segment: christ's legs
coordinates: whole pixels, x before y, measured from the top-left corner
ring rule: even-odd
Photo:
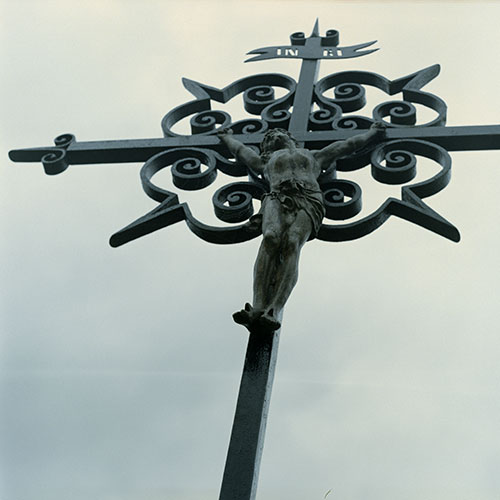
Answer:
[[[271,301],[274,294],[274,290],[277,284],[277,269],[279,268],[281,257],[280,252],[281,242],[286,229],[283,210],[279,201],[275,199],[269,199],[266,204],[263,214],[262,228],[263,234],[263,239],[257,257],[254,268],[253,301],[254,308],[261,314],[266,308]]]
[[[266,200],[263,210],[263,217],[262,224],[263,238],[259,249],[254,268],[253,299],[253,307],[248,304],[245,305],[245,308],[233,314],[234,321],[248,327],[253,324],[255,324],[265,311],[268,304],[272,301],[273,291],[276,285],[276,281],[277,269],[279,265],[281,239],[285,229],[283,226],[283,211],[279,201],[271,198]]]
[[[298,279],[298,265],[301,248],[310,235],[313,228],[312,223],[307,213],[302,210],[295,212],[289,212],[284,210],[276,199],[276,205],[266,206],[263,221],[263,239],[256,262],[254,272],[254,310],[255,317],[266,329],[274,330],[280,327],[279,317],[288,298]]]
[[[266,310],[273,309],[274,315],[278,315],[283,309],[285,304],[298,280],[298,271],[300,252],[304,244],[309,237],[313,228],[311,220],[305,211],[299,210],[297,214],[288,214],[294,218],[283,237],[280,252],[280,262],[277,268],[276,279],[276,286],[273,290],[272,296]]]
[[[272,331],[279,328],[281,313],[298,279],[298,267],[300,252],[302,247],[309,237],[313,229],[312,221],[304,210],[290,211],[284,209],[279,200],[271,198],[267,200],[263,212],[262,228],[263,238],[254,267],[253,307],[247,304],[244,309],[232,315],[236,322],[245,325],[249,328],[259,328]]]

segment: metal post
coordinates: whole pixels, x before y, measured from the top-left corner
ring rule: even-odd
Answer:
[[[319,69],[319,63],[318,59],[304,59],[302,63],[295,96],[293,104],[293,112],[289,126],[289,130],[293,135],[302,132],[306,132],[308,128],[309,118],[312,106],[312,98],[314,86],[316,82]],[[310,38],[306,40],[306,45],[311,51],[320,49],[320,40],[318,32],[317,22]]]
[[[254,500],[256,495],[260,461],[263,449],[265,431],[277,356],[280,330],[270,333],[254,332],[250,334],[247,349],[235,414],[224,472],[219,500]]]

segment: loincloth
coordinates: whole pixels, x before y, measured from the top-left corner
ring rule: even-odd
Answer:
[[[283,210],[290,213],[298,213],[299,210],[303,210],[307,214],[311,221],[312,225],[311,239],[315,237],[321,225],[325,212],[325,208],[323,199],[323,195],[321,191],[308,188],[299,181],[293,180],[285,180],[273,191],[264,194],[261,200],[261,208],[259,212],[250,218],[249,223],[253,226],[258,225],[261,229],[262,223],[263,213],[267,204],[271,200],[278,200]]]

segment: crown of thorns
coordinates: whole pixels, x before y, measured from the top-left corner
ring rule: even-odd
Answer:
[[[265,134],[260,147],[262,155],[268,154],[271,150],[270,145],[274,136],[279,133],[287,135],[297,146],[297,142],[290,133],[290,132],[284,129],[279,128],[275,128],[267,131]]]

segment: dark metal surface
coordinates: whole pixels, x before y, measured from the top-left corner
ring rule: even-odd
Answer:
[[[64,162],[66,167],[73,165],[144,162],[156,154],[172,148],[185,147],[193,147],[208,148],[212,151],[223,152],[224,149],[217,136],[213,135],[182,136],[161,138],[96,141],[73,141],[65,150]],[[434,126],[431,128],[415,127],[388,128],[387,132],[387,140],[406,139],[419,139],[434,143],[449,151],[500,150],[500,125],[483,125],[481,126]],[[294,137],[310,149],[319,149],[334,141],[344,140],[358,133],[359,129],[340,128],[294,133]],[[42,162],[42,158],[49,153],[58,153],[61,148],[56,146],[15,149],[9,152],[9,157],[13,162],[28,163]],[[235,133],[234,137],[251,145],[257,146],[263,138],[264,133],[239,134]],[[345,119],[336,125],[350,126]],[[361,121],[354,119],[350,115],[349,119]]]
[[[254,500],[256,493],[260,462],[264,441],[265,431],[278,350],[279,330],[271,333],[265,333],[255,332],[250,334],[234,420],[219,500]]]
[[[72,134],[57,136],[55,146],[14,150],[9,153],[11,160],[17,162],[41,162],[48,175],[60,174],[71,165],[106,163],[145,162],[140,174],[143,190],[160,205],[113,235],[110,240],[111,246],[118,246],[183,220],[196,235],[209,242],[227,244],[245,241],[260,235],[259,231],[243,224],[253,213],[252,199],[259,199],[267,188],[266,181],[233,160],[216,135],[218,129],[232,127],[235,138],[247,145],[258,147],[267,129],[279,127],[289,130],[300,144],[309,149],[320,149],[333,142],[346,139],[368,128],[375,120],[384,121],[388,127],[384,143],[338,162],[337,171],[351,171],[370,166],[374,182],[401,186],[401,199],[389,198],[372,214],[353,222],[331,224],[327,221],[346,221],[359,214],[362,206],[362,189],[353,181],[336,179],[333,173],[322,177],[319,182],[325,198],[326,216],[316,238],[329,241],[344,241],[362,237],[380,227],[391,215],[402,218],[457,242],[460,236],[456,228],[425,204],[422,200],[442,190],[450,181],[451,159],[448,151],[500,149],[500,125],[482,126],[446,127],[446,104],[437,96],[421,89],[439,74],[439,65],[434,65],[395,80],[367,71],[346,71],[331,74],[317,81],[319,60],[352,58],[372,53],[378,49],[362,50],[376,42],[339,47],[339,32],[330,29],[321,38],[317,21],[310,38],[299,32],[291,35],[291,45],[266,47],[251,51],[250,61],[278,58],[293,58],[303,60],[298,82],[286,75],[271,73],[254,75],[240,79],[221,89],[186,79],[182,81],[194,99],[171,110],[162,120],[163,138],[126,140],[78,142]],[[277,352],[278,332],[266,335],[254,331],[250,336],[220,497],[221,500],[249,500],[255,497],[266,420]],[[155,186],[153,176],[164,168],[170,168],[174,185],[180,190],[201,190],[213,184],[218,171],[240,179],[217,190],[212,197],[214,212],[219,219],[234,225],[223,227],[207,226],[194,217],[186,203],[180,202],[178,194]],[[245,111],[257,117],[234,122],[227,112],[211,108],[214,103],[225,103],[242,94]],[[387,101],[375,107],[368,116],[352,115],[366,106],[366,86],[376,88],[391,96],[401,93],[401,98]],[[438,173],[425,181],[411,184],[418,170],[418,157],[430,159],[440,166]],[[426,124],[418,124],[416,104],[433,111],[435,117]],[[177,122],[190,117],[191,135],[182,135],[172,131]],[[276,98],[275,89],[285,94]]]
[[[377,48],[363,51],[362,49],[373,45],[376,41],[369,42],[346,47],[338,47],[339,39],[339,31],[331,29],[327,31],[325,36],[321,37],[319,33],[319,23],[317,19],[311,35],[308,39],[303,32],[297,32],[290,35],[291,45],[285,46],[272,46],[252,50],[247,54],[258,54],[244,62],[256,61],[279,58],[291,58],[312,60],[325,59],[342,59],[358,57],[369,54],[378,50]]]
[[[146,194],[158,202],[159,206],[114,234],[109,241],[112,246],[118,246],[167,226],[184,220],[196,235],[211,243],[228,244],[242,242],[258,236],[260,232],[248,228],[244,223],[253,213],[252,199],[259,199],[266,189],[265,182],[243,166],[231,161],[229,153],[215,134],[220,128],[231,127],[238,141],[257,147],[267,129],[278,127],[288,129],[300,144],[309,149],[319,149],[333,142],[346,139],[370,127],[374,120],[383,120],[388,126],[385,145],[339,161],[336,170],[347,171],[363,168],[371,163],[373,181],[402,185],[400,199],[389,198],[374,212],[354,222],[347,220],[358,214],[347,207],[363,205],[360,186],[343,191],[346,184],[324,176],[321,183],[328,209],[326,217],[317,238],[330,241],[343,241],[359,238],[378,228],[391,216],[403,218],[455,241],[460,238],[456,228],[429,208],[422,200],[444,188],[450,179],[451,163],[447,151],[500,149],[500,125],[484,126],[446,127],[446,104],[437,96],[421,89],[439,74],[439,65],[434,65],[395,80],[367,71],[347,71],[331,74],[316,82],[319,59],[332,58],[327,51],[334,47],[342,57],[354,57],[372,52],[358,50],[374,43],[357,45],[355,51],[338,48],[338,32],[330,30],[321,38],[317,23],[308,39],[301,33],[293,33],[291,48],[300,52],[285,52],[284,46],[260,49],[250,52],[262,54],[251,60],[285,57],[303,58],[299,82],[286,75],[270,73],[247,76],[221,89],[183,78],[184,85],[196,98],[173,109],[161,120],[164,138],[150,139],[78,142],[70,133],[55,138],[55,146],[10,151],[9,156],[15,162],[41,162],[49,175],[62,173],[69,165],[102,163],[145,162],[141,172],[141,181]],[[186,204],[179,201],[179,194],[155,187],[152,176],[163,168],[170,168],[174,185],[180,190],[199,190],[211,185],[219,171],[231,176],[248,178],[225,186],[212,195],[214,212],[219,219],[233,225],[225,227],[210,226],[199,221]],[[442,167],[438,175],[418,185],[410,185],[421,156],[433,159]],[[401,99],[389,100],[375,107],[369,115],[354,115],[366,105],[365,87],[375,87],[390,96],[401,94]],[[227,112],[213,108],[214,103],[225,103],[241,95],[246,112],[257,117],[234,122]],[[434,111],[434,119],[424,124],[417,124],[416,104]],[[172,130],[184,118],[190,118],[192,135],[181,135]],[[279,98],[274,92],[279,89],[285,93]],[[355,192],[355,201],[349,194],[349,190]],[[401,158],[396,164],[391,158]],[[381,166],[387,160],[388,168]]]

